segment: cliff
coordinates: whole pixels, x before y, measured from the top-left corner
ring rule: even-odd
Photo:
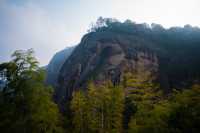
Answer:
[[[161,26],[156,24],[149,26],[145,24],[137,24],[127,21],[123,23],[116,21],[111,21],[105,20],[103,25],[96,27],[83,37],[80,43],[61,67],[58,79],[58,86],[55,93],[55,98],[59,103],[71,97],[72,93],[77,89],[83,88],[89,80],[94,80],[97,84],[109,79],[115,84],[119,84],[122,80],[124,73],[129,71],[132,72],[137,71],[141,68],[153,75],[155,81],[160,83],[162,88],[168,92],[171,88],[175,88],[181,86],[185,86],[191,82],[199,80],[200,72],[198,68],[200,65],[200,29],[195,27],[187,26],[183,28],[177,27],[173,27],[169,29],[165,29]]]

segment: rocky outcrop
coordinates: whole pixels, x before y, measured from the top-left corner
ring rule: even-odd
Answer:
[[[152,50],[147,47],[143,48],[139,46],[148,44],[152,46],[151,42],[145,42],[145,41],[135,37],[133,38],[130,36],[121,36],[117,34],[110,33],[91,33],[85,36],[69,58],[66,61],[61,69],[58,81],[59,87],[56,92],[56,98],[58,102],[71,97],[73,91],[85,85],[89,80],[93,80],[97,83],[100,83],[106,80],[111,80],[114,84],[118,84],[121,82],[123,75],[125,71],[134,71],[142,65],[150,72],[156,74],[158,67],[158,60],[156,55]]]
[[[200,79],[200,71],[198,68],[200,65],[200,56],[199,52],[200,46],[200,29],[191,27],[165,29],[161,26],[155,24],[149,27],[144,24],[113,22],[107,25],[85,35],[82,39],[80,43],[75,49],[71,55],[65,62],[60,70],[58,78],[58,86],[55,92],[55,99],[60,104],[63,100],[70,99],[73,92],[78,89],[84,89],[88,81],[93,80],[96,84],[101,83],[106,80],[111,80],[115,85],[120,83],[125,72],[132,72],[142,70],[148,71],[153,76],[156,81],[160,83],[162,88],[166,90],[166,92],[170,91],[170,88],[176,88],[186,85],[192,81]]]

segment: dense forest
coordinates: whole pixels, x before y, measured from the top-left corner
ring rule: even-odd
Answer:
[[[25,51],[19,50],[14,52],[12,56],[12,61],[0,64],[1,78],[5,80],[5,85],[1,88],[0,95],[0,132],[5,133],[72,133],[139,133],[200,133],[200,85],[197,83],[185,88],[178,90],[174,89],[170,94],[165,94],[158,83],[154,83],[151,79],[151,75],[144,71],[140,75],[128,72],[124,75],[123,82],[114,85],[111,81],[108,80],[101,84],[96,84],[92,81],[88,82],[86,89],[77,90],[73,92],[72,100],[64,105],[66,109],[64,112],[59,109],[53,98],[54,90],[45,83],[45,71],[40,68],[37,61],[34,56],[34,51],[32,49]]]

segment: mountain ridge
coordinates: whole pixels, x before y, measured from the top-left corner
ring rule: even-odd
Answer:
[[[59,72],[62,66],[67,59],[71,54],[75,48],[77,46],[70,46],[72,47],[68,47],[56,53],[52,58],[49,63],[46,67],[45,70],[46,68],[47,74],[46,83],[53,86],[55,89],[57,86],[57,80]]]
[[[156,81],[161,84],[161,87],[168,92],[169,92],[171,88],[178,88],[181,86],[185,86],[191,82],[198,81],[200,76],[198,68],[200,65],[198,48],[200,50],[200,29],[195,27],[187,26],[182,28],[178,27],[173,27],[165,30],[161,25],[154,24],[150,27],[145,24],[138,24],[129,21],[121,22],[107,18],[109,19],[98,20],[96,26],[91,28],[91,31],[83,37],[80,43],[65,62],[61,68],[58,77],[58,86],[55,92],[55,98],[58,103],[71,97],[72,93],[76,90],[81,88],[85,88],[86,84],[89,80],[93,80],[98,83],[106,80],[110,80],[115,84],[122,82],[124,73],[124,71],[138,71],[139,68],[144,67],[144,71],[148,71],[154,76]]]

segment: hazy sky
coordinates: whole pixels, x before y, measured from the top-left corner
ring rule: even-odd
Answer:
[[[74,45],[79,43],[82,36],[86,33],[90,23],[95,21],[99,16],[108,17],[113,17],[123,21],[126,19],[130,19],[138,23],[145,22],[150,24],[152,22],[161,24],[165,27],[176,26],[182,26],[186,24],[190,24],[194,26],[200,26],[200,0],[0,0],[0,62],[7,61],[12,52],[17,49],[24,49],[33,48],[36,52],[36,56],[42,65],[47,64],[54,53],[68,46]]]

